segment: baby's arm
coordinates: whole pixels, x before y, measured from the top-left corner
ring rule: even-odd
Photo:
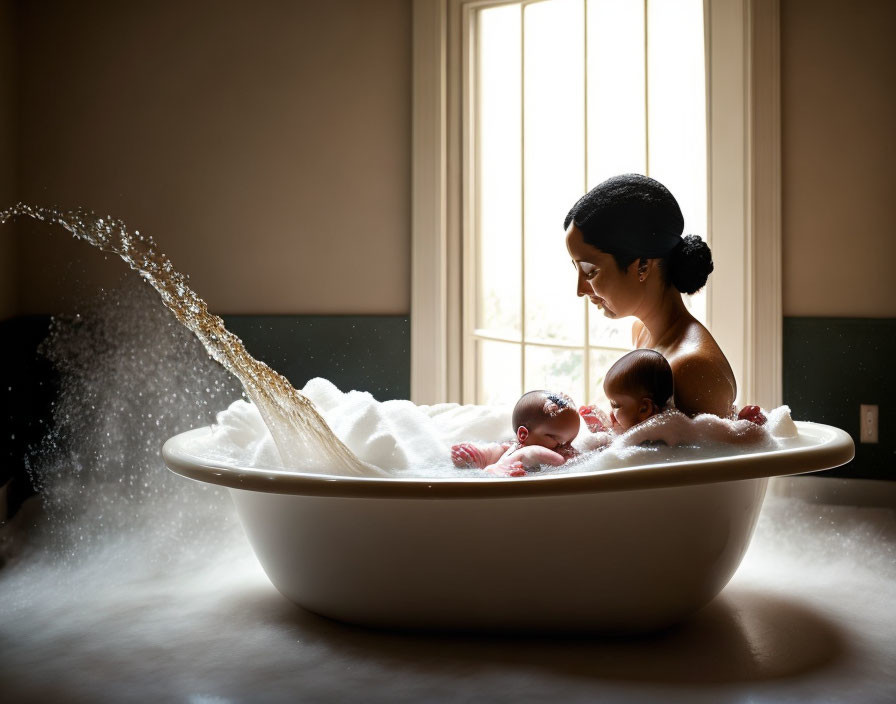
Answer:
[[[512,462],[520,462],[524,467],[531,468],[537,467],[541,465],[560,466],[566,462],[567,458],[559,453],[544,447],[536,445],[531,445],[519,449],[510,454],[507,458]]]
[[[497,476],[526,476],[526,469],[533,469],[542,465],[559,466],[565,463],[567,459],[561,454],[540,446],[527,446],[504,453],[496,462],[484,467],[486,472]]]
[[[662,442],[671,446],[678,444],[681,440],[693,437],[693,421],[682,413],[673,411],[654,416],[631,428],[622,435],[622,445],[633,446],[646,442]]]
[[[761,424],[745,419],[734,421],[726,421],[712,414],[700,414],[693,420],[697,426],[700,438],[705,438],[710,441],[740,444],[749,444],[762,441],[767,438],[767,433],[761,428]]]
[[[583,453],[605,448],[617,437],[617,434],[608,430],[603,431],[595,431],[588,433],[581,433],[574,442],[579,451]]]
[[[603,432],[611,429],[612,423],[608,415],[594,405],[582,406],[577,411],[585,423],[589,430],[593,433]]]
[[[473,467],[483,469],[499,460],[510,447],[510,443],[490,443],[486,444],[466,443],[460,443],[451,447],[451,456],[454,466],[461,468],[469,468]]]
[[[675,411],[667,411],[632,428],[623,435],[625,445],[638,445],[644,442],[662,442],[671,446],[686,442],[700,441],[714,443],[722,442],[726,443],[749,444],[763,440],[767,436],[758,424],[747,421],[726,421],[712,414],[701,414],[692,419],[682,413]]]

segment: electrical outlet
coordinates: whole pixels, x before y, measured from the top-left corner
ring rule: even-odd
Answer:
[[[874,404],[860,404],[860,443],[878,443],[878,405]]]

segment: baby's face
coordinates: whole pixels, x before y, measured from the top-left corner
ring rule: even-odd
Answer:
[[[618,433],[624,432],[653,415],[654,411],[654,404],[649,398],[636,396],[616,389],[610,389],[605,387],[605,394],[610,402],[611,408],[610,416],[612,423],[612,430]]]
[[[546,417],[540,423],[530,425],[527,437],[520,441],[523,446],[538,445],[556,451],[567,449],[572,441],[577,435],[580,428],[580,421],[576,412],[571,408],[567,408],[552,417]]]

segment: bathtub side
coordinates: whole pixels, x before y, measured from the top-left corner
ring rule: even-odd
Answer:
[[[767,486],[767,478],[669,488],[538,497],[434,500],[283,495],[230,489],[240,517],[255,552],[272,582],[287,598],[309,610],[339,620],[382,627],[551,631],[598,631],[631,632],[660,628],[679,621],[711,600],[734,574],[749,544]]]

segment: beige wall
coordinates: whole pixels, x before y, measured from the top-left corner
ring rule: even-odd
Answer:
[[[12,0],[0,0],[0,210],[7,208],[14,203],[16,198],[15,175],[16,162],[14,145],[15,65],[15,41],[13,7]],[[0,320],[12,317],[17,311],[16,276],[16,251],[13,225],[9,224],[0,229]]]
[[[896,317],[896,106],[896,42],[892,41],[896,23],[896,3],[891,0],[782,0],[782,153],[783,175],[783,303],[785,316]]]
[[[188,2],[124,3],[102,0],[93,2],[19,2],[19,132],[11,132],[9,100],[0,114],[0,150],[19,144],[21,198],[36,203],[80,204],[117,215],[154,237],[217,312],[407,313],[409,309],[410,217],[410,0],[299,2]],[[896,278],[889,272],[896,258],[896,183],[892,165],[896,158],[896,45],[888,36],[896,23],[896,2],[885,0],[782,0],[782,134],[785,315],[896,316]],[[56,312],[64,307],[63,293],[76,279],[85,290],[116,282],[122,270],[57,232],[21,227],[19,313]],[[12,236],[0,237],[0,316],[13,309]],[[6,60],[0,62],[0,92],[13,90],[14,77]],[[10,159],[2,159],[0,194],[10,200]],[[9,0],[0,16],[0,32],[10,30]]]
[[[408,313],[410,293],[410,0],[329,0],[322,2],[225,0],[134,2],[99,0],[92,2],[20,2],[20,196],[29,203],[87,207],[121,217],[134,228],[151,234],[216,313]],[[94,287],[117,281],[124,266],[92,253],[60,231],[22,227],[20,313],[57,312],[74,277]]]

